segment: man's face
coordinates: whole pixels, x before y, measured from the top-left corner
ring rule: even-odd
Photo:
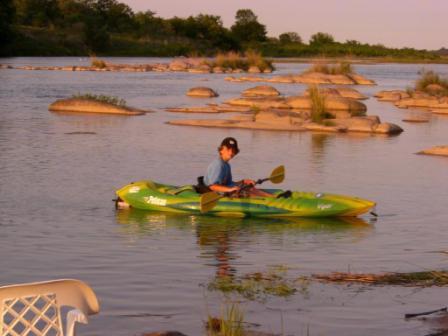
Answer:
[[[228,161],[234,157],[236,155],[234,151],[231,147],[223,146],[221,150],[221,156],[224,161]]]

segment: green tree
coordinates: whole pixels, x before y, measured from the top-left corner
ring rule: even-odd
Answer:
[[[279,39],[280,43],[297,43],[301,44],[302,43],[302,39],[301,38],[296,32],[286,32],[279,35]]]
[[[26,25],[44,27],[54,24],[60,14],[57,0],[13,0],[17,11],[16,15],[17,23],[21,25]]]
[[[133,28],[133,20],[134,14],[131,8],[125,4],[121,3],[116,0],[98,0],[92,5],[98,17],[107,28],[108,32],[130,32]]]
[[[172,27],[168,21],[156,16],[155,12],[149,10],[145,12],[139,12],[134,15],[134,20],[137,31],[137,36],[154,37],[160,38],[169,35],[173,34]]]
[[[244,42],[262,42],[266,41],[266,26],[258,22],[257,16],[249,9],[239,9],[236,13],[234,25],[231,27],[231,31],[237,41]]]
[[[2,46],[8,44],[14,40],[15,34],[14,30],[12,26],[14,22],[15,12],[15,7],[12,0],[2,0],[0,3],[0,45]],[[1,55],[1,50],[0,53]]]
[[[325,33],[319,32],[311,36],[310,41],[310,45],[320,45],[331,44],[335,42],[333,36],[327,33]]]

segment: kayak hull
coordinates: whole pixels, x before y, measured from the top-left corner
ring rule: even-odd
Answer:
[[[274,197],[284,191],[279,189],[265,190],[273,193],[273,197],[232,198],[226,197],[219,200],[215,207],[205,214],[226,217],[351,217],[358,216],[367,212],[375,206],[375,202],[355,197],[341,195],[321,193],[303,192],[294,191],[289,198],[278,198]],[[191,214],[201,214],[200,207],[200,195],[190,186],[179,187],[162,184],[147,180],[143,180],[129,184],[116,191],[118,198],[119,205],[144,210]]]

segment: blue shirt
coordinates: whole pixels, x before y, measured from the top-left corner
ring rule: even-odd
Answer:
[[[208,166],[206,174],[204,177],[204,183],[208,186],[216,184],[226,186],[233,186],[234,184],[232,180],[231,165],[227,162],[218,157]]]

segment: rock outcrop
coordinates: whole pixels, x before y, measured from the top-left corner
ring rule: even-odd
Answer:
[[[338,97],[349,98],[359,100],[364,100],[369,98],[358,91],[356,89],[345,87],[334,87],[336,88],[330,87],[332,88],[326,87],[328,88],[322,88],[319,90],[320,94],[327,96],[333,96]],[[307,89],[304,94],[305,96],[309,96],[309,89]]]
[[[360,75],[356,74],[339,75],[325,74],[317,72],[306,72],[299,75],[289,75],[277,76],[270,78],[250,76],[242,77],[228,77],[224,80],[235,82],[260,82],[283,83],[319,84],[351,85],[377,85],[374,81],[367,79]]]
[[[396,107],[403,108],[420,108],[425,109],[431,112],[441,114],[448,114],[448,96],[440,97],[436,95],[431,95],[425,92],[416,91],[412,93],[412,97],[409,93],[399,90],[394,90],[390,91],[380,91],[374,96],[383,101],[390,101],[394,103]],[[434,86],[434,90],[438,91],[439,89],[437,84],[430,84]]]
[[[277,96],[278,91],[271,87],[260,86],[243,91],[250,97],[233,98],[220,105],[210,104],[205,107],[167,109],[173,112],[212,113],[227,112],[242,112],[243,115],[234,116],[230,119],[221,119],[217,120],[205,119],[179,120],[170,121],[169,124],[176,125],[210,127],[233,128],[261,129],[265,130],[339,132],[361,132],[379,134],[398,134],[404,130],[398,126],[390,123],[382,123],[378,116],[365,116],[366,110],[366,105],[355,99],[343,97],[330,90],[324,98],[324,115],[317,119],[326,118],[319,123],[313,122],[316,118],[313,114],[313,102],[309,96],[297,96],[287,97]],[[259,96],[260,91],[264,96]],[[351,90],[347,91],[352,94]]]
[[[137,115],[141,115],[152,111],[146,111],[130,107],[114,105],[109,103],[89,99],[73,98],[65,99],[58,100],[49,106],[49,110],[53,112],[65,112],[88,113],[99,113],[103,114],[126,115],[132,116]]]
[[[189,89],[186,95],[191,97],[208,98],[218,97],[219,95],[215,91],[210,88],[206,87],[196,87]]]

